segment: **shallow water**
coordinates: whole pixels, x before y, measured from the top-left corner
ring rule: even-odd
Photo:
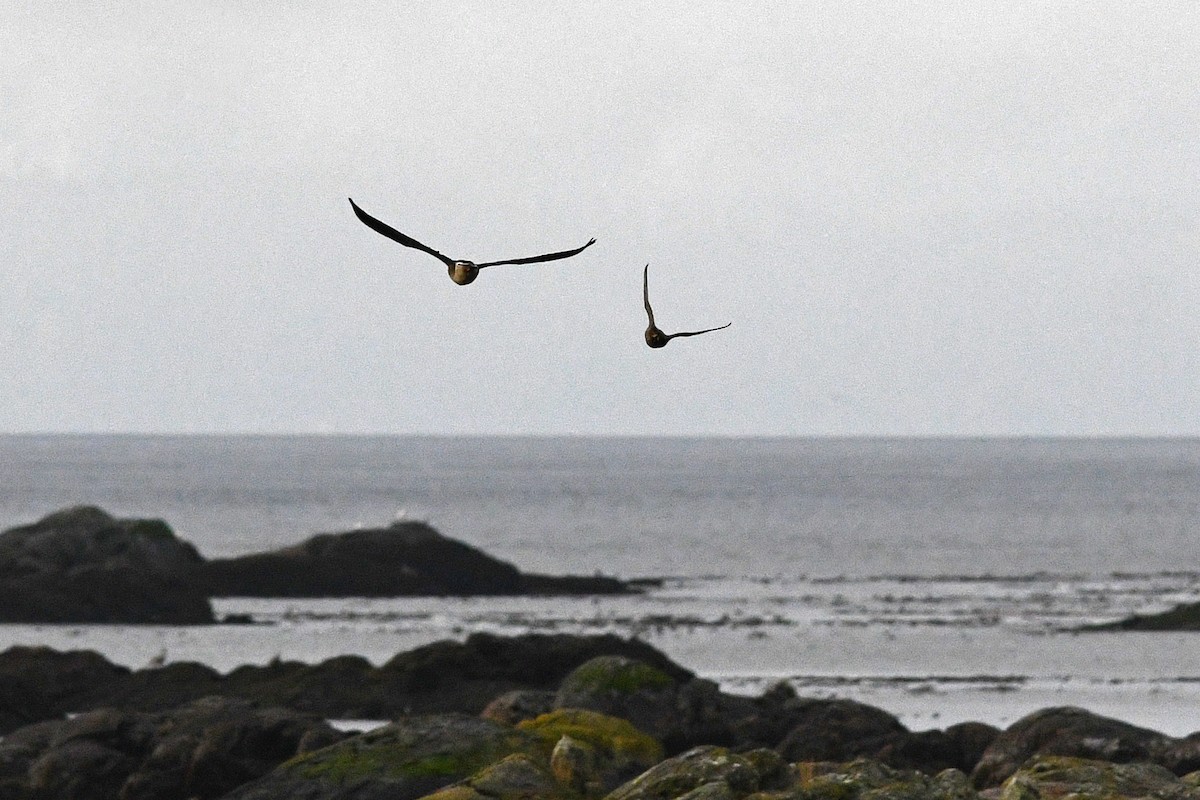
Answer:
[[[1200,635],[1161,633],[1075,633],[1071,628],[1139,610],[1200,599],[1200,575],[1178,574],[1090,579],[1066,576],[922,581],[913,579],[761,580],[704,578],[673,579],[643,596],[600,598],[447,598],[284,600],[233,598],[216,602],[218,614],[248,614],[259,624],[186,627],[128,626],[0,626],[0,646],[45,643],[60,649],[89,648],[131,667],[145,666],[155,658],[201,661],[225,672],[242,663],[265,663],[274,658],[315,662],[345,653],[361,654],[377,665],[403,651],[441,639],[462,639],[474,631],[510,635],[530,632],[611,633],[642,638],[702,676],[716,680],[728,691],[755,695],[776,681],[787,681],[805,696],[847,696],[888,709],[914,730],[976,719],[1003,727],[1028,712],[1050,705],[1076,705],[1180,736],[1200,729]]]

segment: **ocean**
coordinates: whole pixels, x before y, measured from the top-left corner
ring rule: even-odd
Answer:
[[[610,598],[219,600],[217,613],[246,613],[265,624],[250,626],[0,626],[0,649],[20,643],[96,650],[116,662],[139,668],[158,658],[201,661],[222,670],[279,657],[313,662],[351,652],[381,663],[399,651],[477,631],[611,633],[642,638],[730,692],[757,693],[776,681],[789,681],[802,695],[851,697],[890,710],[914,730],[974,719],[1002,726],[1048,705],[1076,705],[1180,736],[1200,730],[1200,633],[1079,633],[1076,627],[1200,599],[1200,439],[822,439],[13,435],[0,437],[0,528],[24,524],[65,506],[88,503],[120,516],[159,517],[209,558],[289,546],[315,533],[385,525],[398,517],[418,519],[527,571],[664,579],[644,595]]]

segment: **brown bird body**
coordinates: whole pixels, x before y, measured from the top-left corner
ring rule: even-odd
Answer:
[[[654,318],[648,295],[648,263],[644,269],[643,293],[645,310],[648,316],[649,324],[645,332],[645,341],[650,348],[663,348],[671,338],[693,336],[723,329],[729,327],[731,323],[721,326],[704,330],[669,334],[665,333],[655,325]]]
[[[576,255],[596,242],[592,238],[584,245],[576,249],[522,258],[480,263],[464,260],[452,259],[393,228],[363,211],[350,198],[350,203],[357,217],[368,227],[384,236],[405,246],[419,250],[434,256],[446,265],[450,277],[456,284],[465,285],[474,281],[481,269],[495,265],[537,263],[567,258]]]

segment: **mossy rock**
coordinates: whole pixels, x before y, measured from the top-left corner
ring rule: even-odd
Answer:
[[[409,717],[333,745],[293,758],[263,778],[237,790],[229,800],[254,800],[281,797],[321,800],[348,796],[414,800],[472,775],[516,752],[545,762],[544,744],[531,734],[471,716],[456,714]]]
[[[1125,800],[1129,798],[1152,798],[1156,800],[1199,800],[1200,789],[1180,779],[1163,767],[1147,763],[1116,764],[1104,761],[1064,756],[1035,756],[1004,782],[1000,794],[1000,800],[1048,800],[1062,798],[1076,800]]]
[[[518,730],[529,732],[552,748],[563,735],[590,745],[607,754],[617,757],[644,762],[648,768],[664,759],[663,747],[656,739],[642,732],[626,720],[586,709],[558,709],[532,719],[523,721],[517,725]]]
[[[550,756],[550,766],[557,779],[565,786],[588,797],[598,797],[663,760],[665,753],[660,742],[637,728],[626,720],[584,709],[559,709],[517,724],[518,729],[530,733],[542,742]]]
[[[423,800],[579,800],[578,796],[558,783],[541,761],[524,754],[513,754],[487,767],[464,781],[442,789],[428,796]]]
[[[674,686],[676,682],[665,673],[643,662],[621,656],[599,656],[582,664],[570,673],[561,685],[560,692],[597,692],[629,694],[646,690],[662,689]]]
[[[678,729],[680,713],[679,704],[679,684],[664,672],[648,664],[621,656],[599,656],[583,663],[569,674],[561,683],[555,699],[555,707],[586,709],[627,720],[639,729],[661,740]]]
[[[873,760],[860,759],[850,762],[799,762],[791,766],[792,784],[782,790],[759,792],[750,795],[743,800],[978,800],[979,796],[971,786],[967,774],[952,768],[932,777],[915,770],[898,770]]]
[[[760,788],[760,776],[752,761],[725,748],[714,746],[701,746],[662,762],[610,793],[605,800],[674,800],[708,784],[719,783],[726,785],[734,797],[742,797]],[[709,787],[704,794],[710,795],[717,791],[718,787]]]

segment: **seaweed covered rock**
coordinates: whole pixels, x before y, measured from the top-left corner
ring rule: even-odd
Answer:
[[[1157,800],[1197,800],[1200,796],[1200,788],[1181,780],[1168,770],[1158,765],[1144,763],[1118,764],[1102,761],[1061,756],[1036,756],[1006,780],[999,796],[1001,800],[1056,800],[1069,797],[1091,800],[1124,800],[1128,798],[1153,798]]]
[[[544,744],[533,735],[475,717],[458,714],[412,716],[290,760],[263,777],[237,789],[227,797],[231,800],[328,800],[351,797],[357,800],[413,800],[465,779],[514,753],[544,759]]]
[[[1051,707],[1034,712],[1022,718],[998,735],[984,753],[972,774],[973,783],[980,788],[998,785],[1015,773],[1025,762],[1035,755],[1049,755],[1101,760],[1114,763],[1144,762],[1157,764],[1179,774],[1193,771],[1200,762],[1200,742],[1176,739],[1160,733],[1074,707]]]
[[[614,594],[633,590],[615,578],[524,575],[514,566],[464,543],[445,536],[424,522],[398,521],[387,527],[318,534],[299,544],[279,550],[206,562],[202,571],[204,585],[212,596],[294,597],[519,595],[524,594]]]
[[[0,533],[0,622],[201,624],[214,622],[211,604],[196,579],[203,560],[193,546],[175,537],[168,524],[156,519],[116,519],[97,507],[81,506],[57,511],[32,524],[12,528]]]
[[[518,724],[516,728],[530,733],[541,740],[550,754],[550,768],[559,782],[576,793],[589,797],[599,797],[660,762],[665,755],[661,743],[639,730],[626,720],[582,709],[559,709]]]

